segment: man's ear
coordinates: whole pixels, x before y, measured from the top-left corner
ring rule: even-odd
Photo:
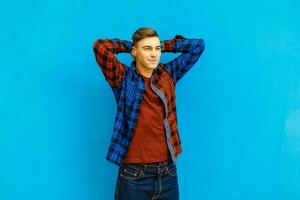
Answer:
[[[136,56],[136,48],[137,47],[133,46],[131,52],[130,53],[133,58],[134,60]]]

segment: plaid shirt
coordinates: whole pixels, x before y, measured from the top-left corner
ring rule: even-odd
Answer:
[[[139,114],[141,104],[145,90],[145,84],[142,78],[136,69],[136,62],[132,61],[130,67],[120,62],[114,54],[123,53],[129,53],[132,48],[132,42],[115,38],[113,39],[99,39],[93,44],[96,60],[113,91],[117,105],[117,111],[111,140],[106,159],[111,162],[117,165],[121,165],[123,160],[127,153],[133,136]],[[175,85],[192,66],[196,63],[203,51],[205,46],[203,39],[188,39],[177,34],[173,39],[162,41],[162,52],[181,52],[181,55],[166,64],[160,63],[153,72],[151,79],[151,89],[160,97],[164,104],[165,110],[165,115],[164,124],[166,132],[167,143],[173,162],[176,163],[178,154],[182,152],[180,139],[178,131],[176,107],[175,89]]]

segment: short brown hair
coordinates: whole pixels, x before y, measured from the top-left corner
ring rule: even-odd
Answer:
[[[136,45],[138,41],[144,38],[151,37],[159,37],[157,33],[154,29],[147,27],[142,27],[138,29],[133,33],[132,38],[132,42],[134,46]]]

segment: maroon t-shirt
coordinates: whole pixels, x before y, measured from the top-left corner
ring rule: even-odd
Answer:
[[[165,114],[164,105],[160,97],[153,92],[150,86],[150,78],[142,76],[145,82],[146,89],[144,94],[142,104],[141,102],[140,112],[132,141],[129,148],[128,152],[123,162],[124,163],[148,163],[159,162],[164,161],[170,158],[169,150],[168,150],[165,132],[165,128],[163,122]]]

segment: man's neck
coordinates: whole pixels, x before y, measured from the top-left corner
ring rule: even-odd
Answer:
[[[141,66],[137,64],[136,66],[136,70],[137,69],[139,73],[145,77],[150,78],[151,77],[154,70],[155,69],[149,69]]]

